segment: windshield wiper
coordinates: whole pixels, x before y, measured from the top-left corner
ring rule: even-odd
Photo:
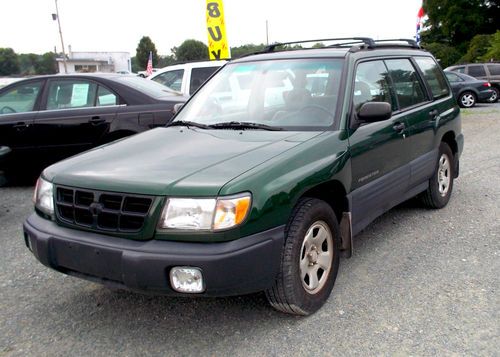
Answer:
[[[178,120],[176,121],[174,121],[166,125],[166,127],[176,126],[180,126],[195,127],[203,129],[211,129],[211,126],[195,122],[190,121],[186,121]]]
[[[231,121],[229,122],[223,122],[209,125],[210,128],[221,129],[260,129],[273,131],[277,131],[284,130],[280,127],[276,127],[258,123],[248,122]]]

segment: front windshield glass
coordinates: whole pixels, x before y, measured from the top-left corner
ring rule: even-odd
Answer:
[[[200,90],[177,116],[176,121],[187,121],[210,125],[221,123],[238,122],[262,124],[275,127],[287,128],[291,130],[295,127],[318,129],[331,126],[334,120],[343,61],[342,59],[294,59],[292,60],[281,60],[234,63],[227,65]]]

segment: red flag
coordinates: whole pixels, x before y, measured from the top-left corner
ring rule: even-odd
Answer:
[[[152,54],[152,51],[150,51],[149,58],[147,63],[147,67],[146,70],[147,76],[150,76],[153,72]]]

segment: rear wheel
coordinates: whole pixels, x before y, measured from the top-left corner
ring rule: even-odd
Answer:
[[[494,87],[492,87],[493,92],[491,96],[487,101],[489,103],[496,103],[498,101],[500,93],[500,90],[498,88]]]
[[[429,187],[422,195],[422,199],[425,205],[431,208],[441,208],[447,205],[452,193],[454,176],[454,163],[452,151],[446,143],[442,142],[439,149],[439,157],[434,174],[429,181]]]
[[[286,233],[284,250],[282,255],[281,268],[273,287],[266,291],[266,295],[271,305],[276,309],[283,312],[299,315],[308,315],[319,309],[328,298],[333,287],[339,267],[339,248],[340,236],[338,224],[332,208],[325,202],[317,199],[307,198],[300,201],[295,208],[287,228]]]
[[[474,93],[469,91],[467,91],[460,94],[458,101],[460,106],[464,108],[469,108],[473,107],[476,103],[476,97]]]

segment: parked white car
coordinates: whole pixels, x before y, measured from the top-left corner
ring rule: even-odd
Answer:
[[[147,79],[155,81],[166,86],[187,96],[191,95],[218,69],[228,61],[204,61],[202,62],[194,62],[175,65],[165,67],[157,71],[147,78]]]

